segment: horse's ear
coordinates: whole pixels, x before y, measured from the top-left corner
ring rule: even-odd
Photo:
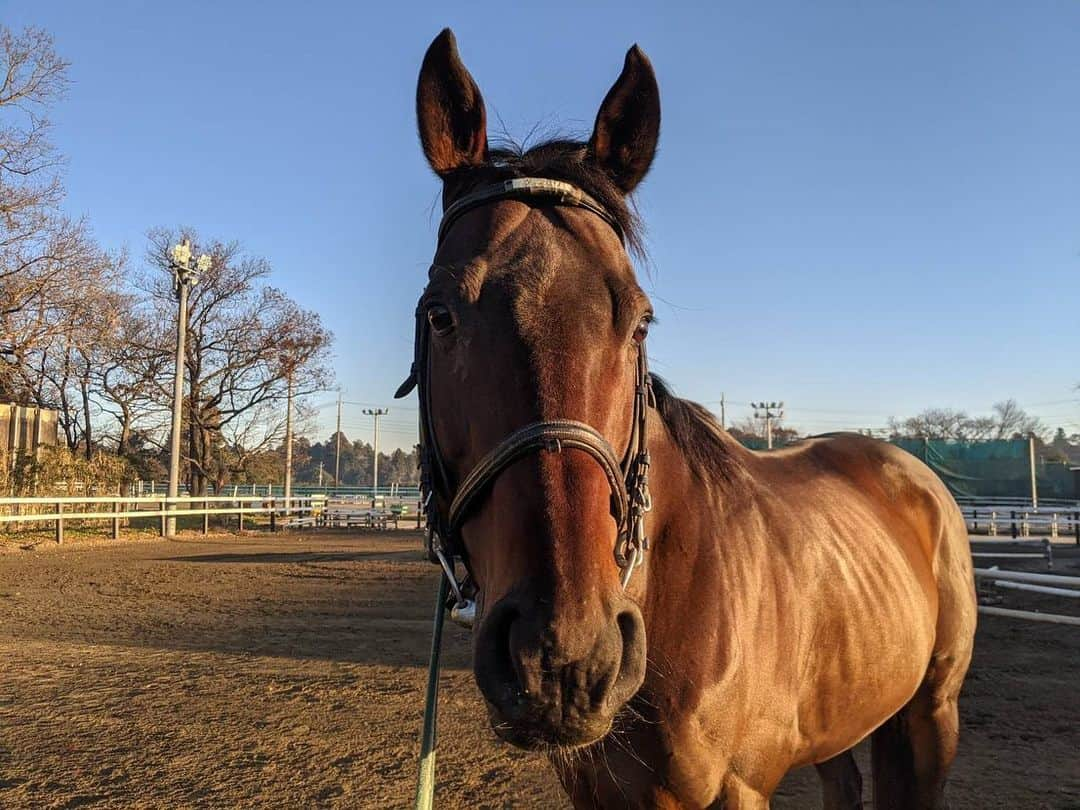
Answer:
[[[436,37],[425,54],[418,81],[416,102],[419,133],[424,153],[433,170],[444,179],[455,170],[484,163],[487,155],[486,114],[480,90],[459,57],[455,37],[448,27]]]
[[[622,72],[602,103],[588,147],[588,155],[606,171],[624,192],[630,193],[647,174],[655,154],[660,129],[660,102],[657,81],[651,64],[642,50],[635,44],[627,53]]]

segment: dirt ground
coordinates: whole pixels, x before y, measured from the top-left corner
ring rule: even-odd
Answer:
[[[418,535],[403,533],[102,542],[25,550],[0,541],[0,808],[143,807],[397,808],[411,806],[436,571],[419,554]],[[974,664],[962,701],[963,737],[950,788],[954,808],[1080,808],[1080,628],[982,616]],[[468,667],[468,635],[448,624],[440,724],[438,804],[443,807],[565,808],[559,788],[542,759],[499,743],[491,733]],[[775,798],[775,808],[819,807],[816,775],[805,769],[790,775]],[[1028,598],[1009,593],[1003,605],[1066,612],[1076,600]],[[1080,559],[1066,548],[1054,562],[1060,572],[1080,573]]]

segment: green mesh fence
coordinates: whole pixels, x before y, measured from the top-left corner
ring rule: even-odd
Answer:
[[[1030,451],[1027,440],[950,441],[900,438],[892,440],[894,444],[914,455],[934,470],[954,495],[972,496],[1025,498],[1031,495]],[[1072,477],[1066,464],[1037,462],[1036,469],[1038,495],[1043,498],[1074,498]]]
[[[910,438],[897,438],[890,442],[920,459],[936,472],[955,496],[1029,498],[1031,494],[1029,448],[1027,439],[974,441],[929,440]],[[1075,488],[1074,477],[1067,464],[1038,460],[1036,466],[1038,497],[1049,499],[1059,498],[1070,499],[1080,497]],[[740,441],[750,449],[765,450],[765,439],[740,437]]]

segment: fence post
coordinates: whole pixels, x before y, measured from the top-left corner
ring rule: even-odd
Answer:
[[[237,501],[238,511],[238,533],[243,533],[243,502],[240,500]]]
[[[1011,535],[1013,539],[1017,539],[1018,535],[1016,520],[1016,513],[1015,509],[1010,511],[1011,527]]]
[[[272,534],[276,531],[276,513],[275,498],[270,498],[270,530]],[[288,515],[286,515],[286,520],[288,519]]]
[[[209,501],[205,499],[202,503],[203,507],[203,528],[202,526],[203,536],[208,535],[209,531],[209,514],[207,510],[209,509]]]
[[[119,514],[123,509],[123,502],[119,500],[114,502],[113,509],[112,529],[113,539],[118,541],[120,538],[120,519]]]
[[[64,534],[63,519],[62,515],[63,511],[63,502],[56,502],[56,513],[57,515],[55,531],[55,537],[57,544],[62,544],[64,539]]]
[[[160,521],[160,535],[165,538],[167,531],[167,519],[165,514],[167,505],[164,498],[159,501],[159,510],[161,513],[159,517]]]
[[[1075,536],[1076,545],[1080,547],[1080,511],[1073,513],[1073,524]]]
[[[976,508],[973,508],[972,512],[973,526],[973,533],[978,534],[978,512]]]

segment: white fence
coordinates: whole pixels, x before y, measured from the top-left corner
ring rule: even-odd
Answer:
[[[976,568],[974,572],[976,579],[988,580],[997,587],[1033,592],[1065,598],[1080,598],[1080,577],[1001,570],[994,567],[988,569]],[[1080,616],[1076,616],[1009,609],[985,605],[980,605],[978,609],[981,613],[1028,620],[1076,626],[1080,626]]]
[[[77,496],[13,498],[0,498],[0,528],[8,524],[53,523],[57,543],[63,543],[65,522],[78,521],[111,521],[113,537],[119,538],[122,521],[137,518],[158,518],[160,535],[165,536],[168,519],[186,516],[202,516],[202,531],[209,534],[209,519],[211,515],[236,516],[238,530],[243,530],[245,517],[268,515],[271,530],[314,525],[326,504],[326,496],[307,496],[288,499],[258,496],[183,496],[171,498],[162,495],[137,497],[119,496]]]
[[[969,531],[975,534],[984,533],[990,537],[1007,536],[1014,538],[1027,538],[1036,535],[1046,535],[1054,539],[1072,537],[1080,546],[1080,507],[1072,502],[1062,502],[1055,504],[1041,504],[1037,510],[1029,505],[1021,506],[991,502],[960,502],[960,507]]]

